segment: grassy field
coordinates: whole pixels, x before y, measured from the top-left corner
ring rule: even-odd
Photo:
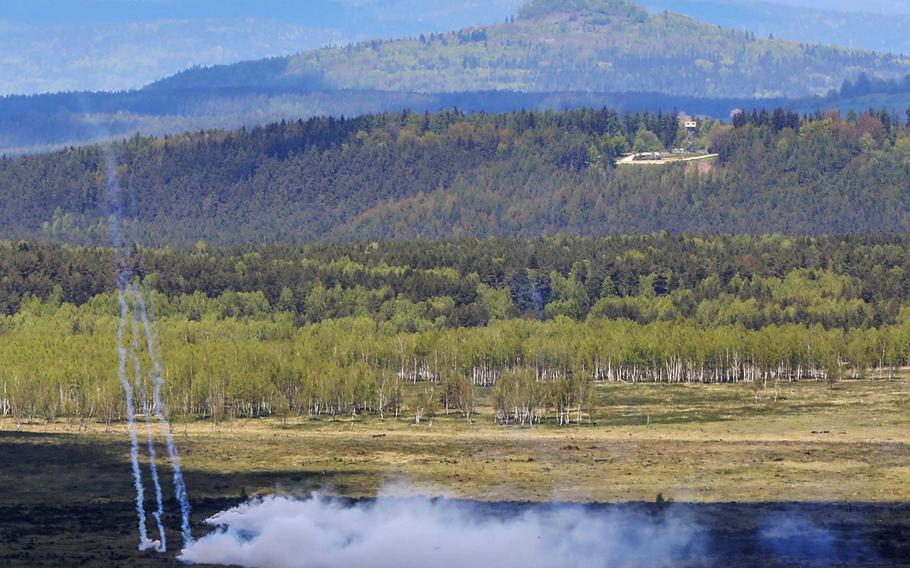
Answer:
[[[175,429],[196,521],[254,495],[276,493],[303,495],[315,490],[351,497],[373,496],[382,491],[409,492],[483,500],[617,502],[654,502],[657,496],[689,503],[779,504],[788,502],[870,504],[898,512],[903,527],[910,496],[910,378],[897,380],[842,382],[835,386],[811,382],[756,389],[749,385],[614,385],[597,387],[603,409],[588,423],[563,428],[547,424],[527,428],[494,426],[486,392],[480,394],[481,409],[471,423],[454,414],[416,425],[404,420],[357,417],[354,421],[248,420],[214,426],[210,423],[176,424]],[[88,431],[67,431],[66,424],[28,425],[19,432],[8,418],[0,435],[0,565],[160,565],[161,560],[135,553],[135,524],[126,427],[121,424],[106,432],[101,425],[90,425]]]

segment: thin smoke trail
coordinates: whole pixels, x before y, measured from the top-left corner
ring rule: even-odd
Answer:
[[[138,521],[138,527],[140,539],[139,550],[146,550],[152,546],[148,536],[146,524],[146,513],[144,507],[144,490],[139,462],[138,437],[135,421],[134,400],[133,389],[126,375],[127,350],[124,345],[123,338],[128,308],[122,288],[117,291],[120,309],[120,317],[117,330],[118,359],[118,377],[125,392],[130,441],[130,457],[136,495],[135,504]]]
[[[131,265],[131,254],[125,242],[123,227],[123,206],[115,160],[109,146],[102,146],[107,168],[106,192],[109,206],[108,227],[111,240],[118,255],[117,284],[120,307],[120,320],[117,333],[120,378],[127,395],[131,440],[131,453],[137,497],[137,513],[139,517],[140,549],[145,550],[156,545],[148,539],[144,506],[144,492],[138,460],[138,438],[135,425],[134,396],[130,382],[126,377],[126,362],[128,355],[123,339],[129,307],[126,300],[127,294],[131,291],[134,299],[133,313],[134,323],[137,315],[146,339],[149,358],[153,364],[150,373],[152,381],[152,409],[165,435],[167,449],[173,471],[173,481],[176,495],[181,511],[181,531],[185,547],[193,543],[189,522],[190,508],[177,450],[161,399],[160,393],[163,382],[160,362],[157,357],[147,309],[141,286],[129,287],[129,282],[135,277]],[[161,536],[156,548],[162,552],[166,543],[162,520],[163,506],[155,459],[154,446],[150,423],[146,422],[149,434],[148,443],[158,506],[154,514]],[[134,344],[131,349],[138,362],[138,344]],[[137,386],[141,386],[141,362],[136,380]],[[138,338],[139,332],[134,332],[134,338]]]
[[[135,405],[133,389],[126,372],[128,353],[124,340],[124,335],[129,309],[126,300],[126,291],[129,272],[127,258],[120,259],[117,275],[119,318],[116,333],[116,339],[118,354],[118,378],[124,390],[130,441],[130,458],[136,495],[135,506],[138,519],[139,549],[144,551],[152,546],[148,537],[144,504],[144,489],[139,461],[138,435],[135,420]],[[106,189],[109,207],[113,210],[108,221],[109,233],[116,249],[122,251],[123,245],[122,230],[118,222],[119,203],[117,173],[113,158],[106,150],[107,174]]]
[[[158,528],[159,538],[156,550],[160,552],[166,552],[166,534],[162,519],[164,511],[162,491],[158,471],[156,459],[156,453],[153,435],[152,416],[146,411],[145,419],[150,469],[150,474],[156,498],[156,509],[152,514]],[[131,320],[131,348],[133,353],[134,367],[134,381],[140,396],[140,403],[143,408],[148,409],[148,403],[146,391],[143,384],[138,342],[139,332],[135,311]],[[132,293],[136,293],[135,287]]]
[[[152,380],[152,405],[154,413],[162,428],[165,438],[166,446],[173,472],[173,482],[175,490],[175,495],[181,509],[181,534],[185,547],[193,543],[190,524],[191,508],[181,468],[179,455],[161,397],[161,388],[164,383],[162,366],[156,350],[156,338],[153,328],[153,320],[152,313],[147,304],[146,299],[147,294],[140,281],[135,286],[135,304],[138,309],[138,317],[146,339],[147,353],[152,365],[149,375]],[[133,199],[131,203],[135,207],[137,200]],[[133,189],[128,185],[131,196]],[[149,296],[149,302],[153,299]]]
[[[148,355],[152,365],[151,373],[154,411],[161,425],[164,432],[166,444],[173,470],[173,480],[176,495],[181,511],[181,532],[185,547],[193,543],[189,520],[191,511],[189,500],[180,465],[180,461],[176,446],[174,442],[172,432],[161,401],[161,388],[164,382],[161,363],[156,354],[155,341],[149,314],[144,296],[141,290],[136,296],[138,307],[139,318],[145,333]]]

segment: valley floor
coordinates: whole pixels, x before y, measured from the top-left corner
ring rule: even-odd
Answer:
[[[910,380],[843,381],[835,386],[812,382],[755,388],[751,385],[609,385],[596,389],[602,403],[591,423],[562,427],[546,424],[531,427],[495,426],[486,395],[471,423],[453,413],[418,425],[394,419],[363,418],[311,421],[300,418],[174,424],[194,513],[194,531],[205,532],[198,524],[205,517],[257,494],[305,495],[314,490],[350,497],[371,497],[380,493],[445,495],[460,498],[494,501],[656,502],[658,497],[710,508],[726,502],[743,507],[773,508],[792,502],[851,510],[857,507],[874,507],[866,528],[873,531],[885,522],[895,530],[910,525]],[[135,523],[126,426],[89,425],[87,432],[66,424],[26,425],[20,430],[6,418],[0,438],[0,565],[61,565],[82,558],[88,565],[157,562],[135,552]]]

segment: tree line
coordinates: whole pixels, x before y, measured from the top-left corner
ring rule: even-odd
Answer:
[[[663,235],[580,238],[498,239],[443,241],[217,247],[201,242],[190,248],[134,248],[132,269],[157,296],[161,314],[196,320],[290,315],[300,325],[347,317],[369,317],[396,330],[485,326],[491,321],[515,318],[552,319],[561,316],[580,321],[588,317],[623,318],[642,323],[690,318],[704,325],[739,324],[754,330],[769,324],[793,323],[846,329],[875,327],[896,322],[902,307],[910,302],[906,275],[910,270],[910,238],[904,236],[786,237]],[[15,314],[32,301],[82,306],[116,290],[114,256],[112,249],[25,241],[0,243],[0,313]]]
[[[134,250],[132,257],[158,321],[155,327],[164,361],[167,408],[174,417],[219,421],[232,417],[258,417],[354,419],[362,415],[423,422],[442,412],[473,418],[479,397],[489,397],[498,422],[528,425],[544,422],[567,424],[592,420],[602,411],[595,386],[602,383],[746,383],[762,388],[790,381],[892,376],[910,357],[910,295],[905,276],[910,260],[907,237],[711,237],[662,235],[599,238],[500,239],[418,243],[320,244],[301,246],[196,247]],[[66,419],[110,423],[123,417],[122,391],[116,377],[115,328],[119,311],[110,249],[31,242],[0,243],[0,287],[7,315],[0,316],[0,415],[19,421]],[[148,356],[140,346],[140,366],[149,367]]]
[[[907,363],[910,352],[910,319],[877,328],[844,330],[794,324],[770,325],[753,331],[737,324],[705,327],[692,320],[646,323],[592,317],[578,322],[561,316],[549,321],[502,320],[480,328],[433,329],[415,332],[389,330],[370,318],[350,317],[299,326],[290,317],[276,316],[265,319],[243,318],[191,320],[181,317],[161,317],[156,325],[163,357],[166,407],[173,418],[219,422],[228,418],[256,417],[353,419],[361,415],[422,421],[441,413],[458,413],[471,420],[481,393],[489,391],[497,422],[525,424],[586,422],[603,409],[593,391],[598,383],[748,383],[760,389],[800,380],[836,381],[847,378],[874,377],[886,380]],[[124,418],[123,394],[116,376],[116,298],[108,294],[80,308],[37,303],[0,323],[0,416],[20,422],[57,420],[113,422]],[[142,366],[150,364],[143,351]]]

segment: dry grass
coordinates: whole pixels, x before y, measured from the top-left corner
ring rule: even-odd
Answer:
[[[224,497],[224,479],[249,477],[251,485],[238,488],[249,493],[307,490],[320,486],[347,496],[372,496],[385,484],[411,482],[440,493],[477,499],[611,501],[652,500],[657,493],[681,500],[701,502],[754,501],[910,501],[910,379],[891,382],[843,382],[833,389],[822,383],[789,384],[757,390],[748,385],[614,385],[597,389],[604,408],[588,423],[565,428],[546,424],[528,428],[494,426],[490,408],[485,406],[470,424],[453,414],[416,427],[406,420],[358,418],[354,421],[250,420],[226,423],[217,428],[207,423],[176,426],[177,438],[194,495]],[[125,429],[121,426],[108,433],[98,431],[77,436],[84,443],[116,447],[114,459],[127,463]],[[46,426],[31,429],[47,433]]]
[[[774,503],[779,502],[910,503],[910,378],[892,382],[843,382],[833,389],[822,383],[789,384],[757,390],[747,385],[694,386],[622,385],[597,387],[603,408],[590,423],[562,428],[548,424],[527,428],[494,426],[490,407],[484,406],[471,424],[453,414],[416,426],[407,421],[358,417],[355,421],[251,420],[226,423],[215,429],[209,422],[174,426],[197,521],[249,495],[268,493],[302,494],[317,489],[346,496],[372,496],[386,488],[486,500],[555,500],[608,502],[653,501],[659,493],[674,500],[698,503]],[[85,550],[85,537],[91,542],[92,562],[142,564],[142,558],[117,556],[133,548],[134,521],[129,504],[132,497],[126,429],[122,424],[105,433],[99,425],[87,433],[67,433],[63,424],[29,426],[22,432],[9,432],[9,420],[0,434],[0,515],[18,523],[0,523],[0,562],[54,565]],[[60,552],[38,557],[27,552],[36,549]],[[49,549],[40,547],[50,539],[55,544]]]

